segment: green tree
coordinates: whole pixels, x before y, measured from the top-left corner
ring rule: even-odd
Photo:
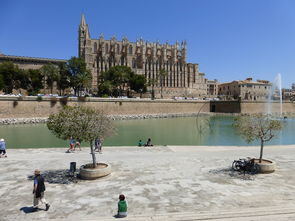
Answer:
[[[98,92],[99,96],[103,96],[107,95],[110,96],[112,95],[113,87],[112,83],[109,81],[105,81],[103,82],[100,84],[99,84],[98,88]]]
[[[279,131],[282,129],[282,125],[281,121],[273,119],[268,115],[256,114],[254,115],[248,115],[237,117],[233,125],[237,130],[240,135],[249,143],[255,140],[259,140],[260,142],[260,153],[259,162],[261,163],[263,155],[263,153],[264,143],[271,140],[276,134],[275,132]]]
[[[22,76],[23,78],[22,71],[17,67],[19,66],[15,65],[11,62],[4,62],[0,64],[0,74],[3,83],[2,88],[5,93],[12,93],[13,89],[20,89],[22,84]]]
[[[66,64],[62,63],[63,64],[59,64],[59,72],[57,74],[57,78],[56,83],[57,81],[57,87],[59,91],[59,94],[60,96],[64,94],[64,90],[70,87],[70,75],[68,70]]]
[[[113,66],[107,71],[103,73],[102,72],[101,80],[101,84],[104,84],[105,82],[109,82],[108,85],[111,85],[112,89],[112,95],[117,96],[121,96],[123,91],[125,91],[125,88],[128,89],[130,88],[130,80],[131,78],[134,74],[134,72],[132,72],[131,68],[126,66]],[[105,87],[104,85],[103,89]]]
[[[43,75],[46,83],[50,89],[50,93],[52,94],[53,93],[53,89],[54,81],[55,83],[58,79],[59,68],[54,65],[50,63],[48,64],[46,64],[41,67],[41,72]]]
[[[93,145],[96,138],[105,138],[113,134],[114,134],[115,130],[111,120],[101,111],[95,110],[90,108],[79,106],[72,107],[70,106],[65,106],[59,113],[50,115],[47,124],[48,129],[54,133],[57,137],[65,140],[70,138],[72,136],[77,139],[77,138],[81,141],[85,141],[89,142],[92,156],[93,165],[94,169],[97,165]]]
[[[66,65],[70,75],[70,83],[74,90],[76,95],[80,96],[80,93],[82,89],[86,88],[86,89],[90,87],[92,78],[91,72],[86,68],[86,64],[84,60],[80,58],[74,57],[72,57],[67,63]]]
[[[129,81],[130,89],[136,92],[141,94],[146,92],[147,90],[147,85],[146,78],[142,75],[133,74],[130,79]]]
[[[24,72],[25,74],[26,72],[26,80],[27,82],[25,83],[26,87],[25,89],[28,91],[29,95],[35,95],[39,93],[42,88],[44,88],[44,86],[43,81],[44,77],[39,69],[29,69]]]
[[[0,90],[3,90],[4,88],[4,82],[3,77],[4,76],[0,75]]]

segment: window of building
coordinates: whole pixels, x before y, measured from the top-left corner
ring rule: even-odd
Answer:
[[[106,53],[108,53],[108,43],[107,45],[106,43],[105,48]]]
[[[97,43],[95,41],[94,46],[94,53],[98,52],[97,51]]]
[[[117,54],[121,53],[120,52],[120,47],[121,46],[117,45]]]
[[[132,54],[133,49],[131,45],[129,47],[129,54]]]

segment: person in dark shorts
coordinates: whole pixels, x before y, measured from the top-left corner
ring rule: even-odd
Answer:
[[[70,153],[74,151],[75,146],[75,142],[76,143],[74,138],[71,136],[70,139],[70,145],[69,143],[70,146],[68,150],[67,149],[66,153]]]
[[[42,175],[41,177],[41,173],[39,169],[36,169],[34,173],[35,175],[34,179],[33,196],[34,194],[33,203],[33,207],[34,211],[37,211],[38,209],[39,202],[44,203],[46,207],[45,211],[46,210],[47,212],[50,206],[49,203],[45,200],[44,196],[45,188],[44,179]]]

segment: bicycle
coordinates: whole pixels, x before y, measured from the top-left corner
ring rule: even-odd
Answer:
[[[251,174],[255,174],[259,172],[260,168],[258,167],[260,166],[255,163],[255,158],[249,158],[249,157],[245,159],[234,160],[232,164],[232,169],[236,171],[243,172],[244,172],[244,175],[247,172]]]

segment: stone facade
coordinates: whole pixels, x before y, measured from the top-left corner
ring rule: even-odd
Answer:
[[[24,69],[38,69],[42,67],[43,65],[51,63],[55,65],[57,65],[61,63],[66,63],[67,61],[62,59],[58,59],[40,58],[31,57],[19,56],[15,56],[0,54],[0,63],[7,62],[11,62],[18,66],[19,68]]]
[[[218,87],[219,83],[216,79],[214,80],[207,80],[207,95],[213,97],[217,97],[218,95]]]
[[[167,76],[163,79],[164,97],[179,96],[186,96],[205,97],[207,94],[207,89],[206,80],[203,73],[200,73],[198,64],[186,63],[186,54],[187,48],[186,41],[183,41],[180,45],[177,41],[173,46],[167,43],[161,44],[158,42],[147,42],[142,39],[131,42],[125,37],[120,41],[113,37],[109,40],[104,39],[102,33],[98,39],[91,38],[88,26],[83,15],[82,16],[79,28],[79,57],[83,58],[91,72],[93,77],[92,88],[97,88],[99,81],[99,77],[103,71],[107,71],[110,67],[118,65],[124,65],[129,67],[137,74],[144,75],[148,81],[150,80],[157,81],[155,87],[156,89],[160,87],[159,71],[163,69],[167,72]]]
[[[247,78],[246,80],[238,81],[233,81],[229,83],[223,83],[218,86],[218,95],[223,96],[227,99],[238,99],[238,98],[242,100],[266,100],[268,99],[269,91],[271,87],[271,83],[269,81],[263,80],[257,80],[256,82],[251,79],[253,78]]]

